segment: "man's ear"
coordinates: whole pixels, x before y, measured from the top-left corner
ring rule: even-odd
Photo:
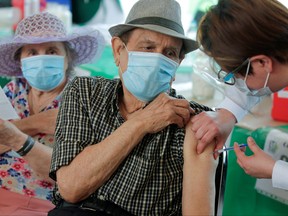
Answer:
[[[273,62],[272,58],[266,55],[257,55],[250,58],[252,68],[253,66],[253,68],[254,73],[256,71],[262,70],[261,71],[265,70],[267,72],[271,73],[272,71],[273,66]]]
[[[119,66],[120,62],[120,53],[123,48],[123,44],[122,40],[118,37],[112,37],[111,42],[112,48],[114,59],[116,66]]]

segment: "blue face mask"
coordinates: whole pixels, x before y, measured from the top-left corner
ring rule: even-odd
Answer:
[[[163,92],[168,92],[170,89],[170,84],[175,75],[177,69],[179,65],[178,63],[170,59],[159,53],[139,52],[132,52],[128,51],[128,62],[127,69],[122,76],[124,84],[128,91],[132,94],[138,99],[144,102],[148,102],[153,100],[156,96]]]
[[[24,77],[32,87],[41,91],[49,91],[54,89],[60,85],[64,79],[64,56],[52,55],[39,55],[31,57],[23,58],[21,61],[22,66],[21,67]]]

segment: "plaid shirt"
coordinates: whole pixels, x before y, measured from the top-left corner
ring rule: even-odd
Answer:
[[[180,215],[181,211],[183,156],[183,145],[185,133],[184,128],[180,128],[175,125],[170,125],[158,133],[152,134],[147,134],[122,163],[108,181],[95,191],[90,197],[95,197],[111,201],[131,213],[138,215]],[[56,131],[56,142],[53,151],[51,168],[50,173],[51,178],[56,179],[56,171],[62,166],[68,165],[86,146],[100,142],[103,140],[124,123],[124,120],[120,113],[118,105],[118,97],[122,92],[122,85],[119,79],[109,80],[98,77],[79,77],[74,79],[64,92],[62,105],[58,117]],[[212,110],[209,108],[198,104],[194,102],[190,102],[192,108],[198,112]],[[57,205],[62,199],[58,191],[56,186],[54,192],[54,198],[53,203]],[[176,97],[176,93],[172,89],[170,96]],[[183,98],[180,95],[176,98]]]

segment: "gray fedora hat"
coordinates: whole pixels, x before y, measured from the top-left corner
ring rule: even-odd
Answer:
[[[179,3],[174,0],[140,0],[136,2],[130,11],[126,19],[125,24],[121,24],[114,26],[109,29],[111,36],[120,36],[124,33],[135,28],[139,28],[146,29],[157,32],[177,38],[183,39],[185,54],[197,49],[199,47],[197,42],[185,36],[184,31],[181,20],[181,9]]]

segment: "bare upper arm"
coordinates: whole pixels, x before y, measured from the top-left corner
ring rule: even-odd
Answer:
[[[213,214],[214,210],[215,188],[215,176],[218,160],[215,160],[212,153],[214,149],[214,143],[212,143],[206,147],[203,153],[197,155],[196,149],[198,141],[195,137],[195,135],[191,128],[192,124],[190,121],[186,127],[186,133],[184,143],[184,157],[183,180],[182,209],[184,215],[209,215]]]

